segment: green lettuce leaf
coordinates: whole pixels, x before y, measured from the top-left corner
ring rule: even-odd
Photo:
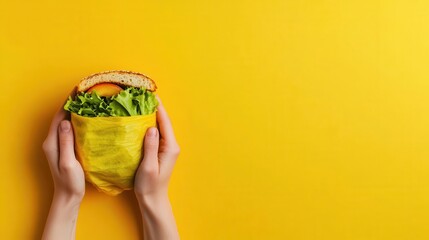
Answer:
[[[79,93],[73,100],[70,96],[64,106],[64,109],[82,116],[91,117],[125,116],[146,115],[152,114],[156,109],[158,102],[155,97],[155,94],[143,88],[128,87],[120,92],[120,93],[111,97],[101,97],[94,91],[90,93]]]

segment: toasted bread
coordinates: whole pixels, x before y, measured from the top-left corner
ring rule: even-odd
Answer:
[[[85,78],[78,84],[77,91],[80,92],[84,92],[93,86],[100,83],[113,83],[122,86],[143,87],[148,90],[153,92],[156,91],[157,87],[154,81],[145,75],[140,73],[128,71],[116,70],[114,71],[109,71],[97,73],[89,76]]]

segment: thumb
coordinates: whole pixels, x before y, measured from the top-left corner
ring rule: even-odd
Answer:
[[[60,164],[59,162],[60,169],[62,168],[66,168],[71,167],[72,162],[76,159],[74,149],[74,138],[73,133],[70,122],[68,120],[64,120],[60,122],[59,131],[59,137],[60,159]]]
[[[158,155],[159,139],[159,135],[158,130],[156,127],[152,127],[147,130],[147,131],[145,135],[144,142],[143,155],[144,153],[142,164],[144,165],[147,170],[153,168],[157,168],[158,164]]]

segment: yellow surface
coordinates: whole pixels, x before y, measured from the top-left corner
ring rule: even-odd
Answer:
[[[52,195],[52,180],[41,146],[53,114],[77,81],[89,74],[110,69],[124,69],[145,72],[157,81],[159,93],[172,119],[182,152],[171,180],[170,195],[182,239],[342,239],[429,239],[428,221],[429,211],[429,2],[413,0],[309,1],[122,1],[64,1],[5,1],[0,8],[0,77],[3,88],[0,95],[1,125],[1,180],[0,239],[40,239]],[[111,198],[88,186],[77,224],[77,239],[138,239],[141,234],[139,214],[132,192]]]

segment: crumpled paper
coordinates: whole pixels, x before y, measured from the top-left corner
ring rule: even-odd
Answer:
[[[112,196],[120,194],[122,191],[133,189],[135,173],[141,161],[143,141],[147,128],[156,126],[156,112],[149,115],[120,117],[86,117],[71,113],[71,121],[74,133],[76,157],[80,162],[84,171],[86,180],[94,185],[100,191]]]

